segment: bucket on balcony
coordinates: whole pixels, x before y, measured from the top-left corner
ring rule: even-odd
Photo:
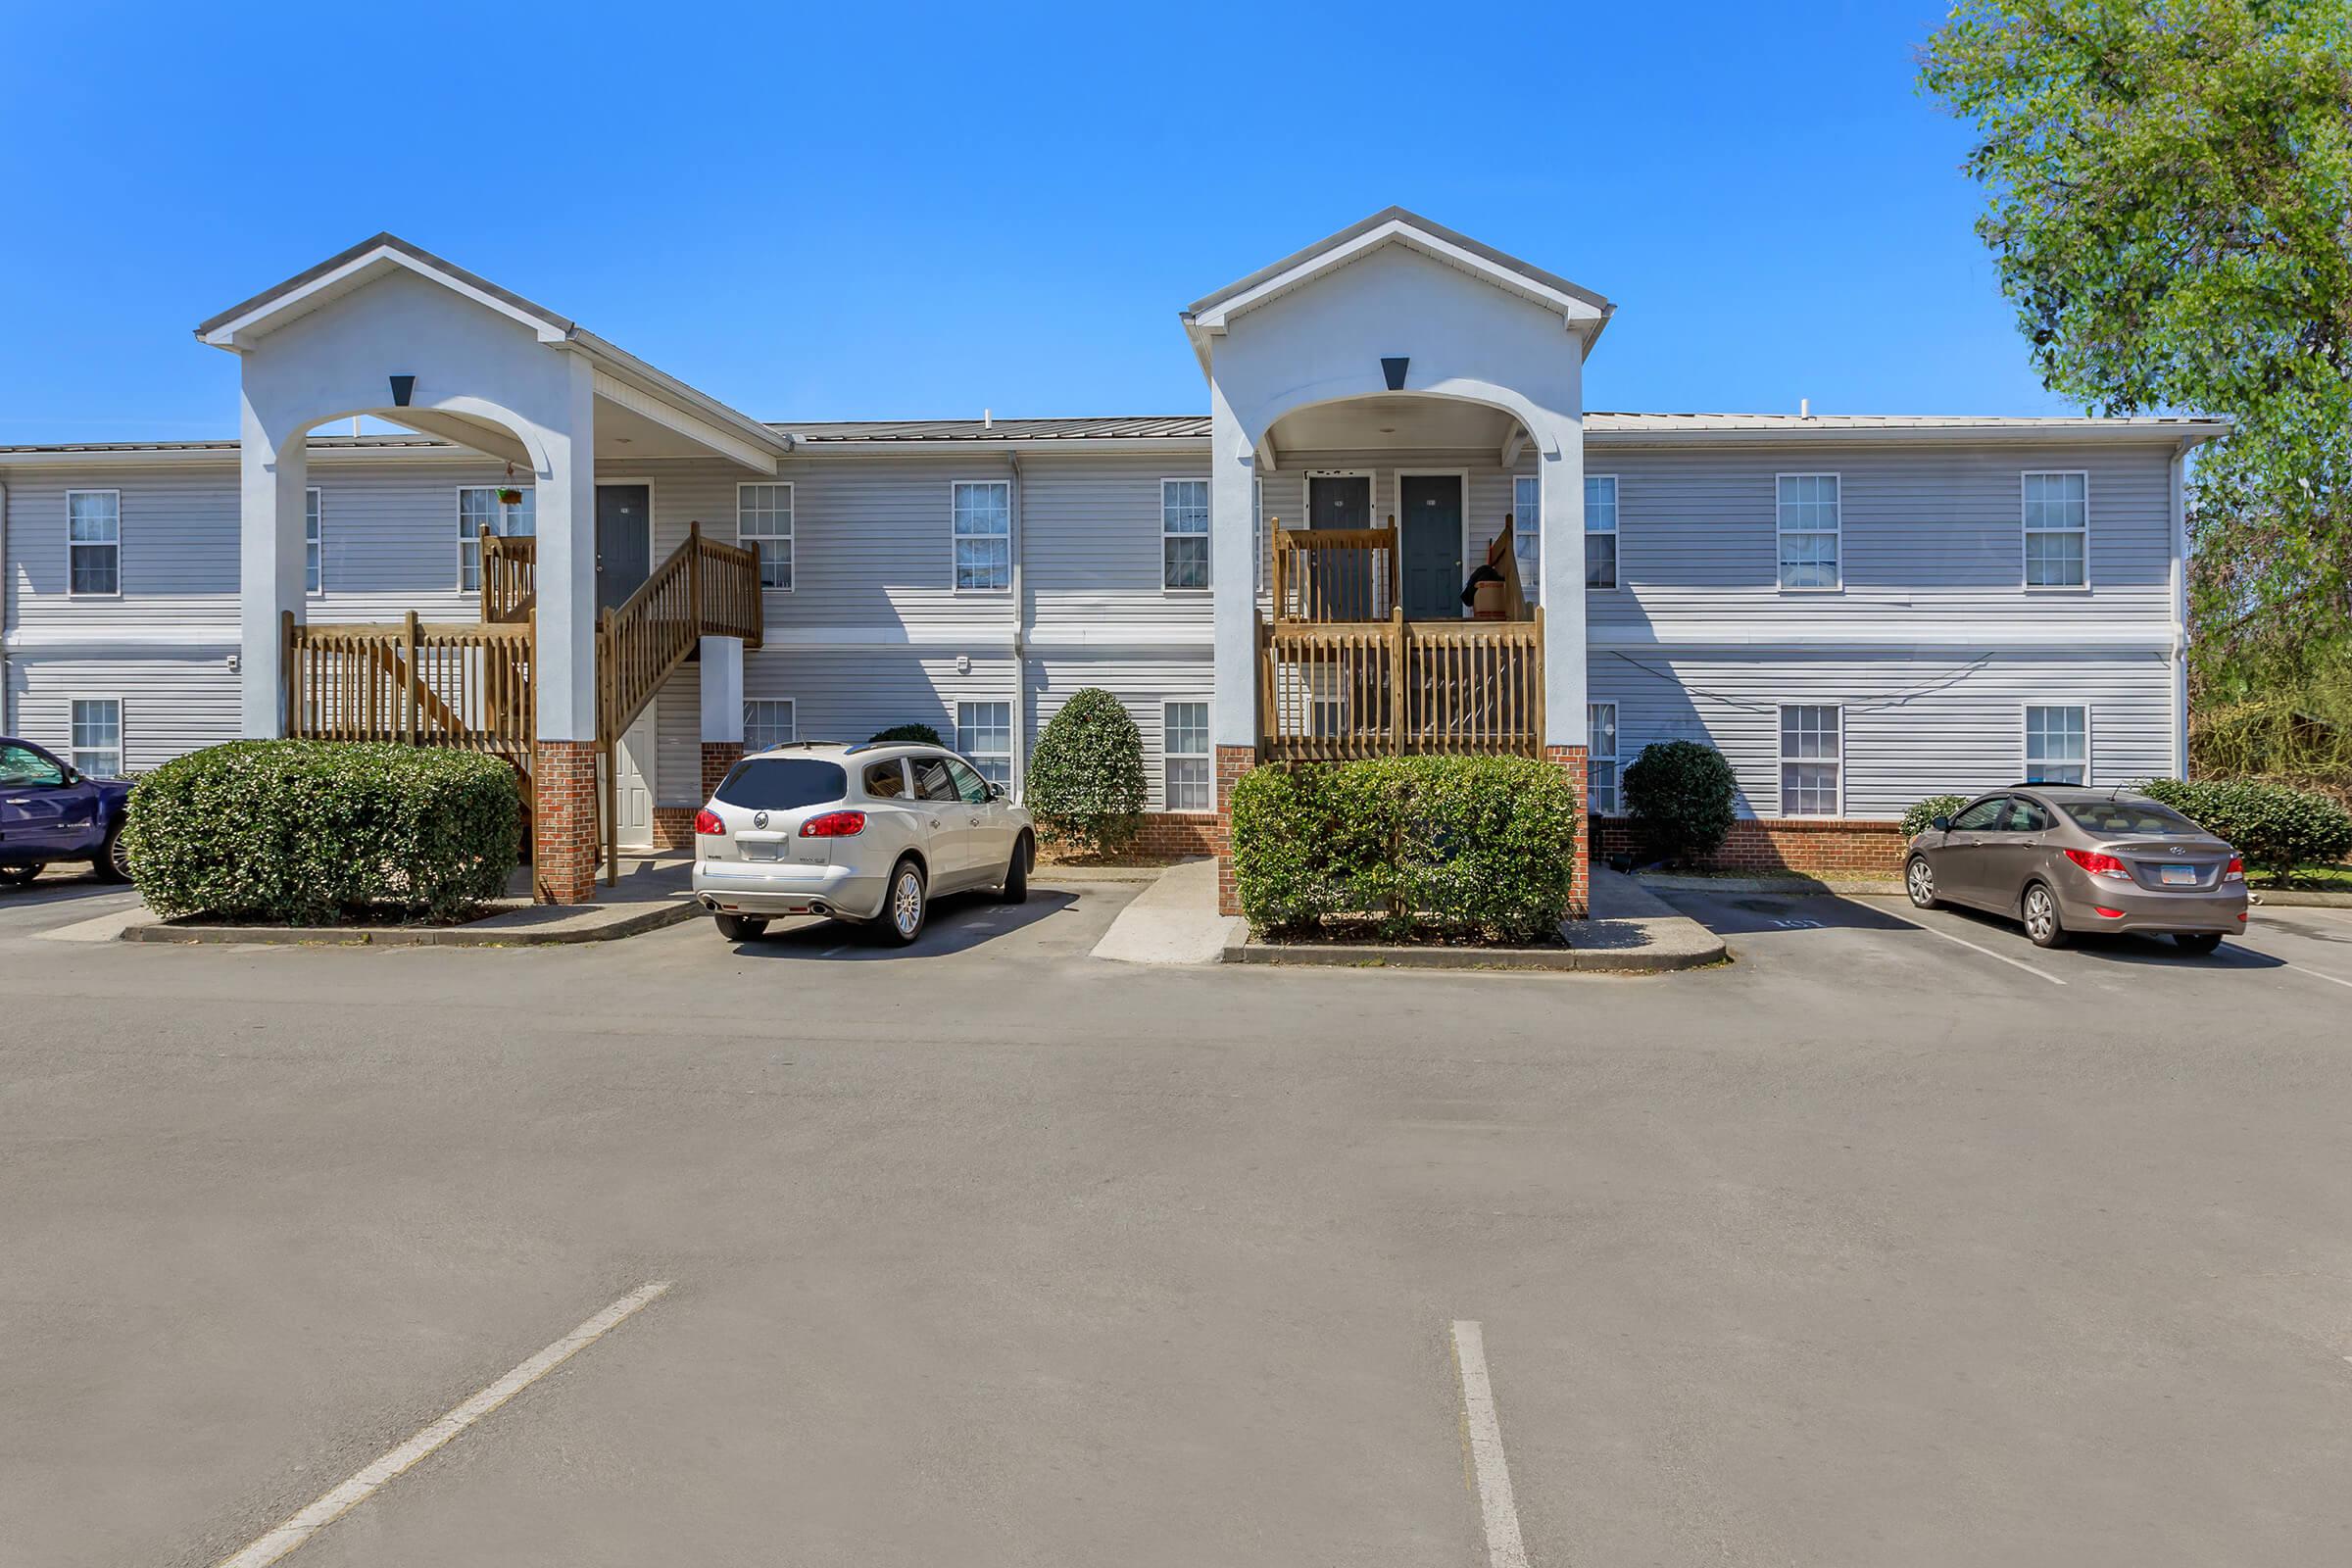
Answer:
[[[1472,609],[1474,618],[1485,620],[1501,620],[1509,618],[1510,585],[1502,580],[1491,579],[1477,582],[1474,587]]]

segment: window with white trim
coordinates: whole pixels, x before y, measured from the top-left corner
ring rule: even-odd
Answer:
[[[1779,708],[1781,810],[1783,815],[1838,816],[1841,810],[1841,710],[1838,706],[1804,705]]]
[[[1210,811],[1215,808],[1209,746],[1209,705],[1205,702],[1188,701],[1163,704],[1163,798],[1167,811]]]
[[[1618,481],[1614,475],[1594,475],[1585,479],[1586,585],[1589,589],[1615,589],[1618,585]]]
[[[1201,479],[1162,479],[1163,588],[1169,590],[1204,590],[1210,586],[1210,525],[1209,481]]]
[[[956,748],[989,782],[1009,790],[1011,782],[1011,704],[1007,702],[959,702],[956,709]]]
[[[1540,476],[1514,476],[1512,517],[1516,563],[1523,598],[1531,606],[1541,604],[1541,573],[1542,510]]]
[[[322,592],[322,503],[320,490],[315,486],[306,490],[305,536],[305,577],[306,593],[317,594]]]
[[[459,584],[461,591],[479,591],[481,585],[480,533],[485,527],[500,537],[525,537],[535,535],[535,491],[528,487],[469,486],[458,490],[458,531]],[[501,489],[515,488],[519,500],[512,504],[500,501]]]
[[[761,588],[788,591],[794,587],[794,486],[790,483],[744,483],[738,485],[738,543],[757,553]]]
[[[1783,590],[1823,590],[1840,587],[1840,477],[1834,474],[1783,474],[1777,476],[1778,581]]]
[[[2027,472],[2022,475],[2025,579],[2027,587],[2082,587],[2087,585],[2087,474],[2082,472]]]
[[[776,700],[745,700],[744,705],[744,744],[747,755],[797,741],[797,710],[794,699]]]
[[[2090,779],[2089,722],[2087,707],[2079,705],[2028,706],[2025,710],[2025,774],[2027,781],[2050,784],[2086,785]]]
[[[117,699],[73,699],[71,705],[71,764],[79,772],[98,778],[117,778],[122,774],[122,703]]]
[[[1588,811],[1604,815],[1617,815],[1620,809],[1618,765],[1617,705],[1612,702],[1588,704]]]
[[[120,593],[120,496],[118,491],[68,491],[69,536],[69,596],[112,596]]]
[[[1010,584],[1010,487],[1008,481],[958,481],[954,483],[952,505],[955,559],[955,587],[960,591],[1006,590]]]

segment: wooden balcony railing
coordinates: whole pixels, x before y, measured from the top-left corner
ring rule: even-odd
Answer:
[[[535,732],[531,628],[528,624],[424,623],[412,612],[402,622],[361,624],[300,623],[288,612],[284,620],[287,733],[296,738],[389,742],[478,751],[506,757],[528,774]]]
[[[1404,755],[1542,755],[1544,727],[1543,625],[1541,612],[1530,621],[1406,621],[1399,611],[1383,622],[1318,623],[1276,621],[1259,625],[1261,754],[1270,761],[1331,761]]]
[[[1355,530],[1283,530],[1275,518],[1269,528],[1273,543],[1271,583],[1274,619],[1306,622],[1385,622],[1400,602],[1396,526]]]

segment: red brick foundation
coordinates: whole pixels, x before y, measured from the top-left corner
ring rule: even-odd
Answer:
[[[1789,872],[1827,878],[1891,878],[1899,875],[1905,842],[1898,822],[1886,820],[1804,817],[1738,820],[1723,846],[1700,863],[1703,869],[1731,872]],[[1645,852],[1639,832],[1629,817],[1593,818],[1600,853],[1606,858],[1631,857],[1640,861]]]
[[[1152,812],[1144,814],[1137,847],[1144,854],[1156,857],[1183,858],[1211,856],[1218,853],[1219,818],[1215,812]]]
[[[533,785],[533,877],[536,899],[545,903],[573,904],[594,901],[598,866],[598,749],[593,741],[538,741]]]
[[[745,747],[739,742],[706,742],[701,745],[701,790],[695,806],[657,806],[654,815],[653,840],[656,849],[674,850],[691,849],[694,837],[693,824],[703,803],[710,800],[726,774],[743,756]]]
[[[1589,749],[1584,747],[1545,746],[1545,760],[1563,768],[1571,779],[1580,817],[1587,811],[1589,801]],[[1578,836],[1568,909],[1564,911],[1567,918],[1581,920],[1590,916],[1591,859],[1590,834]]]
[[[1214,758],[1216,812],[1210,824],[1211,849],[1218,858],[1218,908],[1221,915],[1240,915],[1241,911],[1231,854],[1231,797],[1234,784],[1256,765],[1257,758],[1254,747],[1217,746]]]

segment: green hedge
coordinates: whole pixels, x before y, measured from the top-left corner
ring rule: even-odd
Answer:
[[[306,925],[383,919],[450,920],[502,894],[517,858],[520,797],[515,769],[497,758],[394,745],[292,741],[248,741],[218,746],[184,756],[140,778],[131,794],[123,835],[134,879],[144,901],[158,912]]]
[[[879,731],[868,740],[867,745],[896,744],[924,744],[944,748],[947,744],[937,729],[927,723],[910,721]]]
[[[2156,779],[2133,786],[2140,793],[2169,806],[2231,844],[2250,864],[2270,871],[2281,879],[2290,878],[2297,866],[2331,863],[2352,853],[2352,814],[2327,796],[2283,785],[2248,780],[2180,781]]]
[[[1027,766],[1024,799],[1046,840],[1100,855],[1120,853],[1134,843],[1148,800],[1141,735],[1131,716],[1113,694],[1092,687],[1075,691],[1045,729]]]
[[[1678,862],[1701,859],[1722,846],[1735,821],[1736,780],[1728,762],[1716,749],[1690,740],[1648,744],[1625,771],[1622,782],[1627,810],[1649,852],[1660,859]]]
[[[1559,766],[1531,759],[1443,757],[1254,769],[1236,783],[1232,797],[1232,854],[1241,906],[1253,928],[1268,934],[1307,935],[1343,927],[1392,940],[1421,937],[1523,943],[1551,938],[1571,898],[1577,836],[1584,830],[1572,783]]]
[[[1971,797],[1942,793],[1924,799],[1908,809],[1903,817],[1901,830],[1906,840],[1927,831],[1935,818],[1954,816],[1967,805]]]

